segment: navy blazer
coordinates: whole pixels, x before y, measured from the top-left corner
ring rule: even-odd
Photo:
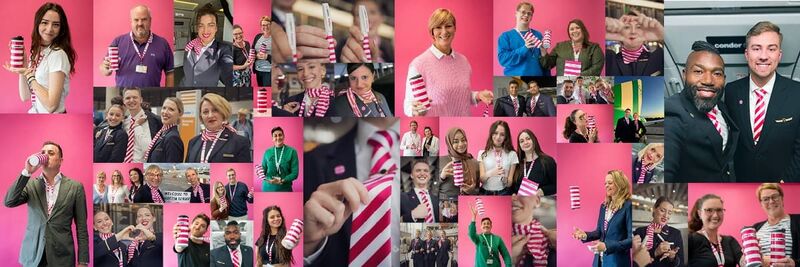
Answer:
[[[693,103],[689,89],[685,89],[680,93],[672,96],[665,100],[665,121],[664,125],[665,139],[665,149],[664,154],[669,156],[664,158],[665,183],[708,182],[736,182],[733,167],[733,158],[738,142],[739,130],[724,104],[719,102],[718,106],[729,129],[728,134],[728,141],[723,152],[722,145],[722,138],[706,115],[698,110]]]
[[[643,51],[637,60],[629,64],[624,64],[622,54],[622,52],[616,54],[612,49],[607,49],[605,57],[606,61],[606,76],[663,76],[664,56],[664,52],[662,48],[656,48],[653,52]]]
[[[94,147],[94,158],[93,162],[98,163],[120,163],[124,161],[128,140],[128,136],[121,123],[115,127],[110,127],[99,131],[99,135],[95,138]],[[111,132],[110,137],[106,140],[105,136],[110,129]]]
[[[653,263],[646,266],[651,267],[674,267],[687,266],[683,261],[685,248],[683,245],[681,231],[668,225],[662,229],[662,231],[658,238],[654,233],[653,240],[653,249],[648,250],[650,257],[654,259]],[[674,260],[665,259],[660,261],[655,255],[655,251],[661,242],[662,237],[665,242],[672,242],[678,249],[676,256]],[[647,234],[647,226],[637,228],[633,233],[643,239]]]
[[[129,264],[130,267],[142,267],[163,266],[163,239],[161,233],[154,233],[156,237],[156,241],[151,241],[149,240],[140,245],[138,251],[137,249]],[[127,250],[123,253],[127,254]]]
[[[232,44],[218,40],[214,40],[212,44],[205,50],[198,60],[191,51],[186,51],[187,55],[184,58],[183,71],[184,69],[184,76],[180,84],[183,87],[217,87],[219,80],[227,87],[232,87],[233,53]]]
[[[601,204],[599,212],[596,231],[586,232],[587,238],[583,241],[584,243],[596,240],[604,242],[606,246],[606,250],[603,259],[603,266],[630,266],[631,261],[630,252],[632,245],[632,234],[633,236],[631,201],[627,199],[624,203],[621,209],[615,212],[608,224],[608,231],[603,231],[606,208],[605,204]],[[599,266],[600,254],[594,256],[593,266]]]
[[[211,249],[210,257],[211,267],[218,267],[233,266],[231,256],[226,244],[225,245],[212,250]],[[252,247],[240,244],[239,246],[241,258],[241,263],[240,267],[254,267],[253,258],[253,251]]]
[[[638,182],[639,177],[641,174],[642,169],[643,171],[641,159],[640,161],[637,156],[633,159],[633,163],[632,176],[631,176],[633,184],[637,184]],[[655,168],[645,172],[644,182],[642,183],[651,183],[653,177],[655,172]]]
[[[752,130],[750,123],[749,98],[750,93],[749,86],[750,76],[743,78],[728,84],[725,89],[725,102],[731,117],[741,130],[741,137],[738,143],[734,157],[734,164],[737,178],[737,182],[777,182],[781,180],[788,182],[800,182],[800,110],[794,100],[800,99],[800,83],[776,74],[776,76],[761,134],[758,144],[754,144]]]
[[[163,133],[155,143],[150,151],[147,161],[149,163],[179,163],[183,162],[184,156],[184,144],[178,131],[177,127],[173,127],[165,133]]]
[[[333,104],[331,108],[335,108],[335,116],[348,117],[355,117],[346,94],[342,94],[334,98]],[[379,100],[379,106],[382,110],[386,118],[387,117],[392,117],[393,114],[389,105],[384,95],[379,92],[375,91],[374,92],[375,97]],[[372,112],[364,117],[381,117],[379,112]],[[363,102],[360,98],[356,97],[357,106],[361,107],[365,104]],[[362,116],[365,116],[364,111],[362,111]]]
[[[252,162],[250,143],[249,139],[225,128],[213,148],[211,148],[211,153],[209,158],[207,161],[210,163],[227,163],[234,162],[243,163]],[[200,162],[200,155],[203,141],[201,139],[202,134],[198,134],[189,141],[188,154],[185,162],[190,163],[196,163]],[[212,142],[208,142],[206,150],[210,147]]]
[[[134,203],[154,203],[153,196],[149,187],[146,182],[142,187],[140,187],[134,195],[133,200]],[[161,197],[163,201],[164,198],[163,194],[160,189],[158,189],[158,193]]]
[[[415,220],[412,216],[412,210],[418,206],[421,202],[412,188],[410,191],[401,194],[401,210],[402,222],[417,222],[421,223],[425,221],[424,218]],[[432,206],[434,217],[434,222],[440,222],[439,215],[440,212],[439,207],[439,199],[437,196],[430,194],[430,189],[428,195],[429,196]]]
[[[331,95],[331,99],[330,104],[328,109],[324,115],[324,117],[342,116],[344,115],[338,114],[337,116],[337,107],[335,101],[334,95]],[[295,102],[299,105],[302,105],[303,100],[305,95],[304,93],[301,93],[288,97],[284,103],[288,103]],[[273,108],[273,116],[277,117],[290,116],[296,116],[294,117],[300,116],[299,109],[295,112],[291,113],[282,109],[278,108],[282,112],[275,113]],[[381,99],[385,103],[385,99]],[[353,117],[351,115],[345,117]],[[346,108],[349,109],[349,104]]]
[[[94,243],[93,265],[99,267],[118,267],[119,263],[116,255],[115,255],[113,250],[120,249],[122,260],[123,258],[123,266],[128,266],[127,255],[128,255],[127,246],[121,246],[114,235],[105,240],[102,239],[97,231],[94,231],[93,237]]]
[[[211,193],[210,185],[205,183],[201,183],[199,184],[203,191],[203,195],[202,198],[205,202],[201,202],[201,197],[199,196],[195,196],[193,193],[194,191],[192,185],[183,192],[188,192],[192,193],[190,198],[190,203],[210,203],[210,191]]]
[[[449,239],[445,239],[443,240],[437,240],[436,243],[437,248],[436,261],[439,267],[440,266],[447,266],[447,264],[449,260],[449,254],[448,254],[452,249],[452,245],[450,240]],[[440,246],[439,241],[442,241]]]
[[[530,117],[556,117],[556,108],[551,96],[540,93],[535,106],[534,110],[531,110],[531,103],[534,97],[530,96],[525,100],[525,113]]]
[[[499,98],[495,101],[493,115],[495,117],[522,117],[525,113],[526,109],[525,105],[526,102],[524,97],[519,95],[516,96],[519,107],[518,111],[515,114],[513,102],[510,94]]]

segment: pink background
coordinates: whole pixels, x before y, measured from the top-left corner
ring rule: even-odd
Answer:
[[[254,118],[258,118],[271,117],[271,109],[272,93],[272,88],[270,87],[256,87],[257,83],[252,84],[254,85],[252,92],[253,96],[253,106],[251,107],[252,113],[252,117]],[[266,113],[258,113],[256,109],[257,102],[258,90],[262,88],[266,88],[267,92],[267,102],[268,104]]]
[[[458,215],[459,213],[458,236],[457,244],[458,248],[458,255],[457,262],[465,266],[472,266],[475,262],[475,255],[477,248],[469,237],[469,226],[472,221],[472,214],[470,209],[470,205],[474,205],[476,198],[481,198],[484,204],[485,212],[485,216],[477,215],[476,222],[476,233],[480,234],[482,231],[480,227],[480,220],[484,217],[489,217],[492,221],[492,226],[491,233],[500,236],[504,243],[510,255],[511,251],[511,239],[512,225],[510,209],[511,205],[511,198],[507,196],[462,196],[459,197]],[[500,261],[505,262],[501,259]]]
[[[604,180],[608,171],[616,169],[622,170],[628,178],[631,174],[630,144],[594,144],[590,145],[572,144],[558,144],[560,158],[558,166],[559,182],[557,192],[559,196],[557,205],[558,223],[558,251],[575,253],[558,253],[559,266],[591,266],[593,254],[586,247],[587,243],[575,240],[571,236],[575,226],[587,232],[595,230],[599,212],[599,206],[605,199]],[[581,208],[576,210],[570,210],[569,187],[574,185],[580,186]]]
[[[107,48],[114,38],[131,31],[130,11],[135,5],[143,4],[147,6],[150,10],[152,18],[151,31],[157,35],[166,39],[174,52],[174,32],[173,28],[174,16],[173,1],[151,0],[118,0],[116,1],[94,1],[94,11],[93,15],[96,22],[93,26],[94,34],[91,58],[91,72],[93,75],[94,86],[115,86],[115,72],[108,76],[101,75],[99,71],[99,66],[107,52]],[[165,85],[165,79],[162,73],[161,86]]]
[[[503,120],[508,122],[513,146],[517,149],[517,138],[520,131],[527,128],[531,130],[537,137],[543,151],[553,157],[557,157],[556,146],[554,132],[554,118],[446,118],[442,120],[441,127],[444,134],[454,127],[460,127],[466,131],[468,144],[468,152],[473,154],[474,157],[478,157],[478,151],[484,149],[487,141],[490,135],[489,132],[491,124],[498,120]],[[440,148],[440,156],[444,156],[448,155],[446,143],[442,136]]]
[[[94,180],[92,173],[92,139],[87,137],[92,135],[90,124],[91,116],[69,114],[56,116],[22,115],[0,115],[0,120],[7,125],[14,125],[14,130],[5,132],[0,140],[0,147],[5,148],[0,165],[0,183],[1,193],[5,196],[14,180],[18,177],[24,166],[24,162],[30,155],[40,152],[44,141],[50,140],[60,144],[63,150],[63,161],[61,170],[64,175],[83,184],[86,197],[88,234],[91,252],[92,205],[91,186]],[[12,208],[0,207],[0,212],[7,218],[17,218],[12,220],[0,220],[0,227],[3,231],[5,241],[0,243],[0,262],[16,265],[27,224],[27,204]],[[77,236],[73,226],[73,237],[76,241]],[[39,176],[42,170],[37,170],[34,175]],[[76,261],[78,247],[75,241]],[[71,133],[65,135],[59,133]]]
[[[534,12],[530,27],[544,34],[544,30],[552,30],[552,48],[559,42],[569,40],[567,32],[568,22],[576,18],[582,20],[590,35],[589,41],[596,43],[604,50],[605,23],[604,12],[604,1],[592,1],[568,0],[555,2],[537,1],[529,0],[534,6]],[[515,27],[516,23],[515,11],[517,5],[522,1],[516,0],[494,0],[492,40],[493,44],[493,74],[503,76],[503,67],[499,65],[497,54],[497,40],[502,33]],[[556,68],[552,68],[551,74],[556,75]]]
[[[288,117],[281,118],[275,117],[273,118],[255,118],[253,123],[255,136],[254,145],[254,159],[253,164],[260,165],[262,161],[265,152],[268,148],[273,146],[271,131],[272,127],[280,126],[284,131],[285,138],[284,141],[287,145],[297,150],[299,166],[298,178],[292,184],[292,190],[295,192],[302,192],[303,188],[303,160],[304,156],[303,149],[303,123],[302,118]],[[261,192],[262,181],[254,175],[254,168],[250,168],[249,172],[252,177],[252,183],[256,188],[256,192]],[[218,177],[225,177],[224,175]]]
[[[178,215],[188,215],[191,224],[194,217],[200,213],[203,213],[210,217],[209,204],[207,203],[191,204],[183,203],[181,204],[171,204],[163,205],[163,218],[158,218],[158,221],[163,222],[163,266],[178,266],[177,254],[172,250],[175,242],[172,232],[173,227],[177,222]],[[210,237],[210,226],[204,236]]]
[[[400,139],[406,132],[410,131],[410,125],[409,127],[411,121],[416,121],[418,125],[417,133],[424,139],[424,127],[430,127],[432,131],[433,135],[439,138],[440,146],[440,150],[444,141],[443,136],[441,136],[438,117],[415,117],[411,118],[407,117],[400,117]]]
[[[253,248],[256,252],[255,244],[261,232],[263,219],[263,210],[269,206],[276,205],[280,207],[284,217],[284,222],[288,231],[295,218],[303,220],[303,195],[299,192],[273,192],[271,193],[258,193],[255,200],[256,209],[250,212],[254,216],[253,241]],[[302,238],[298,241],[298,245],[292,250],[295,265],[302,265],[303,259],[303,241]]]
[[[92,109],[91,101],[92,93],[91,75],[98,70],[91,60],[92,18],[91,14],[92,10],[85,7],[92,5],[92,0],[76,0],[72,1],[59,1],[65,12],[69,23],[72,45],[76,52],[76,63],[74,68],[76,72],[70,77],[70,91],[65,104],[68,113],[91,113]],[[25,39],[25,50],[26,58],[30,54],[32,26],[35,14],[39,7],[47,1],[39,0],[31,1],[10,1],[6,3],[4,9],[16,16],[12,19],[7,19],[0,31],[0,36],[4,39],[0,42],[4,44],[13,37],[20,35]],[[26,113],[30,106],[30,101],[24,102],[20,101],[18,90],[19,75],[4,70],[0,71],[0,78],[4,92],[0,98],[0,113]],[[9,62],[9,48],[4,45],[0,51],[0,62]]]
[[[492,90],[491,59],[494,53],[490,46],[493,41],[490,24],[492,5],[491,1],[471,0],[466,1],[424,0],[414,0],[412,1],[404,1],[396,6],[396,23],[395,34],[397,42],[403,44],[396,47],[395,55],[396,67],[395,82],[397,86],[395,92],[395,109],[398,114],[402,114],[405,91],[405,81],[409,65],[413,59],[428,49],[432,44],[432,37],[427,30],[429,17],[438,8],[447,8],[451,10],[456,18],[456,32],[453,42],[453,50],[465,56],[468,60],[472,69],[472,75],[471,84],[472,90]],[[485,104],[481,104],[477,107],[471,108],[473,116],[479,116],[483,110]]]
[[[254,45],[253,40],[256,34],[260,33],[260,17],[266,15],[270,15],[271,7],[271,0],[233,0],[233,8],[234,24],[238,24],[241,26],[244,33],[244,40],[252,46]],[[253,86],[257,85],[255,73],[251,74],[251,81]]]
[[[613,109],[612,105],[571,104],[557,105],[556,128],[556,135],[558,143],[569,143],[569,141],[563,137],[564,123],[574,109],[580,109],[589,115],[595,116],[598,129],[598,143],[609,143],[613,142],[614,136],[613,130],[614,128]]]
[[[236,173],[237,181],[244,183],[249,187],[247,188],[253,187],[253,181],[254,171],[253,166],[249,163],[211,163],[211,168],[210,172],[211,180],[210,185],[212,189],[214,185],[217,181],[222,182],[224,186],[228,186],[227,169],[232,168],[234,169]],[[252,219],[253,213],[253,204],[248,203],[248,219]],[[206,209],[210,216],[210,205]],[[254,202],[256,197],[254,194]]]
[[[736,238],[740,244],[742,243],[739,231],[743,226],[751,226],[757,222],[765,221],[767,217],[756,195],[756,191],[760,184],[756,183],[742,183],[738,184],[726,183],[691,183],[689,186],[689,213],[694,205],[695,201],[707,193],[715,194],[721,197],[723,201],[723,207],[727,210],[720,230],[720,234],[725,235],[730,235]],[[781,184],[784,194],[784,207],[786,212],[790,214],[795,214],[800,213],[800,206],[789,203],[800,203],[800,184]]]
[[[129,171],[133,168],[137,167],[144,172],[145,170],[142,163],[93,163],[92,180],[92,184],[94,184],[98,173],[102,171],[106,173],[106,184],[110,186],[112,183],[112,175],[114,170],[119,170],[122,174],[123,178],[123,182],[129,189],[131,185],[129,178]],[[142,177],[143,181],[144,183],[144,177]]]

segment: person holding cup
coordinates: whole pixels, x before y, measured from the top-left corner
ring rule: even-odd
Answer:
[[[280,127],[274,127],[271,131],[272,138],[274,146],[266,150],[262,158],[261,166],[265,173],[267,180],[262,181],[262,192],[292,192],[292,182],[298,178],[299,170],[299,160],[297,150],[285,144],[284,140],[285,138],[284,130]]]
[[[589,32],[581,19],[573,19],[568,24],[567,32],[569,40],[557,43],[549,52],[544,48],[546,54],[539,59],[544,69],[549,70],[556,66],[556,76],[600,76],[604,66],[604,56],[601,47],[597,43],[589,41]]]
[[[755,229],[763,261],[763,266],[797,266],[800,262],[800,215],[796,214],[788,214],[784,208],[785,204],[784,191],[780,184],[776,183],[763,183],[758,188],[756,192],[761,206],[767,216],[767,220],[756,223],[752,226]],[[786,246],[784,259],[773,261],[769,258],[770,248],[770,232],[784,230]]]
[[[251,44],[244,40],[244,35],[242,27],[237,24],[233,26],[233,61],[234,59],[233,68],[233,87],[251,87],[251,67],[255,58],[255,52],[254,50],[251,56]]]
[[[210,266],[210,243],[205,241],[203,237],[207,231],[210,223],[209,217],[205,213],[200,213],[193,218],[190,225],[188,225],[189,231],[189,242],[185,245],[180,245],[177,241],[173,247],[173,251],[177,254],[178,260],[178,266],[182,267],[197,266]],[[180,225],[176,224],[173,228],[173,239],[178,240],[180,229]]]
[[[448,154],[451,159],[442,169],[439,176],[441,180],[452,179],[455,186],[460,187],[460,195],[476,195],[479,193],[480,183],[479,176],[480,164],[471,154],[467,152],[468,147],[466,134],[464,130],[460,128],[451,128],[448,132],[445,139],[448,151]]]
[[[543,45],[544,35],[540,32],[530,28],[530,22],[532,21],[534,12],[534,6],[530,3],[526,1],[522,1],[516,6],[515,21],[515,28],[504,32],[499,37],[497,43],[497,55],[499,63],[504,68],[503,72],[504,76],[549,76],[549,72],[545,73],[540,64],[541,58],[544,54],[546,48]]]
[[[266,87],[271,85],[271,76],[272,60],[271,56],[272,46],[272,41],[271,30],[272,20],[270,16],[262,16],[260,20],[260,26],[261,32],[256,35],[253,40],[253,47],[256,51],[254,64],[253,65],[253,70],[256,75],[257,85],[260,87]]]
[[[496,235],[491,232],[492,226],[492,221],[489,217],[485,217],[480,220],[482,233],[477,235],[476,226],[476,221],[478,214],[476,207],[472,204],[469,205],[472,213],[472,220],[469,226],[468,234],[471,241],[476,246],[475,261],[475,266],[485,266],[489,267],[496,266],[501,266],[501,261],[503,261],[503,266],[512,266],[512,260],[505,243],[499,235]]]
[[[256,242],[257,258],[257,266],[267,265],[276,267],[283,266],[289,266],[295,262],[291,250],[284,247],[281,241],[283,240],[287,233],[284,217],[280,207],[274,205],[268,207],[263,210],[262,227],[261,232],[258,237]]]
[[[210,202],[211,206],[212,214],[212,219],[217,220],[226,220],[229,216],[229,209],[228,198],[226,195],[226,191],[225,187],[222,182],[218,181],[214,183],[214,189],[212,192],[212,197]]]
[[[580,109],[574,109],[565,120],[565,125],[562,134],[564,138],[569,140],[569,143],[598,143],[598,138],[597,127],[588,127],[587,117],[585,112]]]

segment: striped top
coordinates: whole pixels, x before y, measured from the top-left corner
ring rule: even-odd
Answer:
[[[785,252],[787,258],[791,258],[793,239],[792,241],[792,236],[790,224],[790,219],[787,215],[787,217],[783,219],[777,224],[770,226],[768,222],[763,225],[756,233],[759,244],[761,255],[769,255],[770,251],[770,233],[771,233],[780,229],[784,229],[785,233],[785,245],[786,247]]]

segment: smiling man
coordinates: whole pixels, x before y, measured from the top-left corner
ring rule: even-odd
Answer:
[[[800,111],[795,103],[795,99],[800,99],[800,83],[779,75],[776,71],[782,56],[781,43],[783,37],[778,26],[768,21],[762,21],[753,26],[747,33],[745,55],[749,70],[749,76],[731,83],[727,86],[725,100],[732,119],[742,130],[741,138],[736,149],[734,160],[737,176],[737,182],[758,182],[799,181],[800,173],[800,125],[797,121],[800,117]]]
[[[522,1],[516,6],[515,21],[516,23],[514,28],[504,32],[499,37],[497,43],[497,55],[499,63],[504,69],[504,76],[541,76],[545,75],[539,62],[539,57],[542,56],[542,48],[543,33],[530,28],[530,24],[533,18],[534,12],[534,6],[530,3],[526,1]]]
[[[401,215],[404,222],[424,222],[431,223],[439,221],[439,200],[438,196],[431,195],[429,188],[431,175],[431,166],[424,160],[420,160],[412,163],[412,170],[410,176],[414,188],[401,196]]]
[[[687,59],[684,71],[685,87],[683,91],[668,98],[665,102],[665,155],[669,155],[665,160],[665,182],[671,183],[690,182],[734,182],[735,178],[732,165],[739,132],[725,105],[719,105],[725,83],[724,62],[716,48],[704,41],[696,41],[692,46],[692,50]]]
[[[253,267],[253,249],[249,246],[241,244],[241,232],[239,223],[234,220],[228,222],[224,229],[224,237],[225,245],[212,250],[211,255],[211,267],[226,266]]]

